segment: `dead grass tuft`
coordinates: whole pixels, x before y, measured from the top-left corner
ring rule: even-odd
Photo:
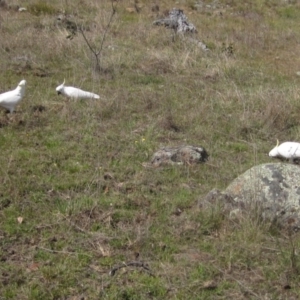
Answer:
[[[277,93],[271,92],[269,93],[265,93],[266,98],[262,99],[266,101],[266,106],[265,110],[261,114],[263,121],[264,126],[269,130],[280,133],[288,131],[292,128],[298,127],[299,123],[297,115],[298,115],[298,110],[289,99],[287,99],[285,93]]]
[[[167,116],[166,116],[159,122],[159,126],[163,129],[169,131],[180,132],[181,130],[179,126],[178,126],[174,120],[173,116],[171,114]]]

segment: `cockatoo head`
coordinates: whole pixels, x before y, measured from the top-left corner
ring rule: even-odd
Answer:
[[[25,93],[26,80],[21,80],[16,89],[21,96],[23,97]]]
[[[269,157],[278,157],[279,155],[278,148],[279,144],[279,140],[277,140],[277,144],[269,153]]]
[[[20,83],[18,85],[18,86],[23,87],[26,85],[26,80],[24,80],[20,81]]]
[[[63,90],[65,82],[65,78],[64,81],[64,82],[56,88],[56,90],[58,95],[62,94],[62,90]]]

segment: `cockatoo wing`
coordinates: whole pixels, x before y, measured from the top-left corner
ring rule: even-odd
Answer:
[[[65,95],[71,98],[90,99],[99,99],[100,97],[99,95],[89,92],[81,90],[81,89],[73,87],[64,87],[64,89],[63,91]]]
[[[285,142],[278,146],[278,151],[279,155],[285,158],[300,158],[300,143],[294,142]]]
[[[16,91],[11,91],[0,94],[0,105],[8,110],[10,110],[10,112],[13,112],[15,105],[17,104],[20,97],[14,93]]]

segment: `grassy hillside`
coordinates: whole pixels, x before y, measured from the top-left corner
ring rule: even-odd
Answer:
[[[300,263],[299,254],[300,238],[260,223],[254,216],[238,221],[231,220],[218,209],[200,209],[198,203],[213,188],[223,189],[237,176],[252,166],[270,161],[268,153],[278,140],[300,140],[300,78],[296,74],[300,69],[300,5],[295,1],[271,0],[241,1],[235,0],[205,1],[179,0],[158,1],[160,12],[151,11],[155,1],[115,1],[116,12],[108,29],[112,11],[112,1],[81,0],[65,1],[26,0],[22,1],[0,1],[0,92],[14,89],[20,80],[27,79],[26,95],[13,116],[0,112],[0,299],[298,299],[300,295],[299,282]],[[157,168],[142,167],[161,146],[172,146],[184,144],[204,146],[210,154],[209,162],[200,165]],[[182,9],[198,30],[197,38],[207,44],[210,50],[206,52],[178,38],[172,39],[172,32],[162,27],[153,26],[152,22],[174,6]],[[70,40],[68,30],[56,17],[63,12],[74,22],[83,26],[84,33],[91,46],[98,51],[106,33],[100,57],[101,72],[95,71],[95,59],[80,31]],[[66,78],[66,83],[99,94],[100,100],[69,100],[57,95],[54,89]],[[28,10],[20,13],[7,4],[25,6]],[[131,261],[140,262],[132,266],[124,266]]]

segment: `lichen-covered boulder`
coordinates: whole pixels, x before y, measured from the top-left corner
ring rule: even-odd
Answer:
[[[205,198],[203,202],[208,202],[212,203],[217,200],[223,200],[227,209],[232,213],[238,210],[243,211],[247,211],[251,213],[259,213],[262,218],[278,224],[284,227],[288,227],[294,230],[300,230],[300,170],[299,166],[285,163],[269,163],[253,167],[238,177],[222,192],[213,189]]]
[[[167,17],[163,19],[159,19],[153,22],[153,25],[162,25],[166,27],[167,28],[171,29],[178,35],[182,37],[186,41],[188,41],[194,44],[202,49],[202,50],[207,51],[209,50],[207,46],[203,42],[198,40],[198,39],[190,37],[184,38],[184,35],[189,34],[187,33],[196,34],[197,32],[196,27],[190,22],[188,20],[182,9],[172,8],[169,12]]]
[[[166,147],[162,148],[153,154],[150,164],[146,165],[156,167],[167,165],[177,165],[184,164],[191,165],[199,163],[207,162],[209,156],[206,150],[202,147],[192,146],[188,145],[186,146],[170,147]]]
[[[153,22],[154,25],[163,25],[168,28],[172,29],[178,33],[182,33],[189,32],[195,33],[197,32],[196,28],[193,24],[188,21],[188,19],[183,12],[183,10],[182,10],[174,8],[173,9],[169,11],[169,13],[168,17],[164,19],[160,19]]]

